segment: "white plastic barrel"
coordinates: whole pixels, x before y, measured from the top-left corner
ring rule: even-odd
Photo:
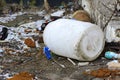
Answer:
[[[101,53],[104,47],[105,40],[104,39],[104,35],[101,29],[96,25],[91,23],[85,22],[69,19],[59,19],[57,20],[52,22],[47,25],[43,33],[43,39],[46,46],[49,47],[52,52],[58,55],[67,57],[75,59],[82,61],[91,61],[97,58]]]

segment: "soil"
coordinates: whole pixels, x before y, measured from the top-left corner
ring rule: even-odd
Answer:
[[[53,55],[53,57],[57,62],[57,63],[61,64],[65,66],[65,68],[62,67],[57,64],[52,60],[48,60],[45,56],[42,51],[42,49],[40,50],[34,50],[33,53],[20,54],[16,55],[11,55],[7,54],[3,57],[0,60],[1,65],[5,67],[3,69],[5,74],[5,72],[13,72],[17,73],[22,72],[28,72],[32,74],[33,74],[38,77],[38,80],[90,80],[94,78],[94,76],[91,76],[83,74],[86,70],[93,70],[98,69],[102,67],[102,68],[106,68],[107,67],[106,64],[109,60],[99,58],[96,60],[91,62],[87,65],[83,66],[78,66],[78,63],[81,61],[72,60],[77,64],[75,65],[74,65],[70,62],[68,61],[66,57],[59,56],[55,55]]]
[[[32,51],[25,54],[17,54],[13,55],[9,54],[4,54],[4,56],[0,58],[0,65],[3,66],[1,74],[6,73],[13,73],[28,72],[34,75],[39,79],[36,80],[107,80],[107,78],[97,78],[93,76],[87,75],[84,74],[85,71],[90,70],[95,70],[101,68],[107,68],[106,64],[108,63],[106,62],[112,61],[104,58],[103,59],[104,51],[100,57],[93,61],[89,62],[89,64],[84,66],[78,66],[78,63],[81,61],[73,60],[76,64],[77,65],[73,65],[70,61],[68,61],[66,57],[59,56],[54,54],[52,56],[54,59],[55,61],[52,60],[48,60],[43,53],[42,48],[44,47],[44,43],[41,43],[41,46],[43,46],[39,49],[32,48],[31,50]],[[34,20],[41,19],[41,17],[39,17],[36,15],[21,15],[23,16],[18,16],[15,20],[6,24],[2,24],[5,25],[10,26],[14,26],[23,21],[27,21],[29,17],[30,16],[34,17],[32,19]],[[65,65],[65,68],[64,68],[57,64],[58,62],[60,64]],[[4,80],[1,76],[0,79],[0,80]],[[57,62],[56,64],[55,60]],[[115,80],[114,78],[113,80]]]

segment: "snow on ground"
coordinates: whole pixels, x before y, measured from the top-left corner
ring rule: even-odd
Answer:
[[[7,38],[3,41],[0,41],[5,44],[5,43],[9,42],[7,43],[11,43],[12,46],[12,43],[17,43],[15,44],[18,48],[17,47],[16,52],[20,51],[18,52],[24,52],[24,49],[29,48],[25,43],[25,39],[28,38],[29,38],[33,39],[36,43],[36,45],[39,45],[36,39],[36,42],[33,38],[34,36],[38,37],[38,40],[40,36],[43,36],[41,35],[40,35],[39,31],[37,31],[38,26],[37,26],[39,22],[40,24],[41,25],[43,21],[41,20],[39,21],[33,22],[24,24],[19,26],[20,27],[14,28],[16,27],[11,27],[7,28],[9,29]],[[5,50],[7,49],[3,46],[2,45],[1,49]],[[41,46],[36,46],[39,47]],[[5,27],[4,25],[3,27]],[[9,45],[8,46],[9,48]]]
[[[1,30],[0,28],[0,32],[2,29],[2,27],[6,27],[10,30],[8,32],[8,36],[4,41],[0,41],[1,42],[5,44],[9,44],[14,45],[12,48],[15,47],[16,44],[16,52],[14,53],[19,52],[24,52],[24,49],[29,48],[25,43],[25,39],[28,38],[30,38],[35,42],[36,46],[36,47],[40,47],[39,43],[38,45],[38,40],[34,40],[33,37],[38,37],[38,39],[41,35],[40,32],[42,24],[45,23],[46,19],[48,21],[52,21],[50,20],[50,16],[55,16],[60,17],[60,16],[62,17],[65,11],[64,9],[62,10],[58,10],[55,12],[54,10],[54,12],[50,14],[45,14],[47,13],[43,10],[44,11],[32,12],[19,12],[11,15],[9,14],[6,15],[6,17],[0,17],[0,22],[5,23],[7,23],[16,19],[16,17],[22,15],[27,14],[31,14],[35,15],[36,14],[40,16],[44,16],[44,19],[42,20],[40,20],[28,23],[23,24],[17,27],[9,27],[1,25],[0,26]],[[6,49],[3,44],[0,44],[2,47],[0,48],[4,50],[2,51],[6,50]],[[14,44],[11,43],[15,43],[15,46]],[[10,45],[8,45],[9,48]]]
[[[9,23],[7,22],[12,21],[16,19],[16,17],[21,15],[28,14],[35,14],[33,15],[37,14],[38,16],[42,16],[46,15],[46,13],[44,9],[43,11],[33,12],[20,12],[12,14],[6,14],[6,16],[4,17],[0,17],[0,22],[3,23]],[[65,12],[64,8],[63,10],[59,10],[55,12],[52,13],[51,16],[59,16],[57,17],[63,16],[64,11]]]
[[[7,22],[12,21],[16,19],[16,17],[27,13],[25,12],[17,12],[19,13],[11,14],[13,15],[7,14],[6,17],[0,17],[0,22],[5,23],[9,23]]]
[[[38,30],[37,32],[37,28],[39,28],[38,25],[41,25],[43,21],[44,20],[39,20],[35,22],[32,22],[20,25],[19,27],[9,27],[1,25],[0,26],[1,30],[3,28],[1,27],[6,27],[10,30],[8,32],[8,37],[6,39],[2,41],[0,41],[0,57],[4,57],[4,53],[12,54],[13,55],[26,53],[26,48],[28,51],[32,49],[25,44],[25,39],[28,38],[32,38],[36,43],[36,48],[40,48],[41,47],[38,43],[38,41],[33,39],[33,36],[35,36],[39,39],[40,36],[42,36],[39,32]],[[0,80],[2,77],[2,80],[5,80],[9,78],[14,75],[14,72],[8,72],[8,73],[1,71],[2,69],[2,67],[0,71],[4,73],[0,74]],[[8,51],[9,49],[9,53]],[[35,80],[37,80],[36,78]]]

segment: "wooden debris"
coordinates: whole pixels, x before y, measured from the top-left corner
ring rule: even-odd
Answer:
[[[9,80],[33,80],[34,79],[34,75],[31,74],[27,72],[20,72],[19,74],[15,74],[12,78],[6,79]]]
[[[35,48],[36,46],[35,42],[30,38],[27,38],[27,40],[26,38],[24,43],[29,47]]]

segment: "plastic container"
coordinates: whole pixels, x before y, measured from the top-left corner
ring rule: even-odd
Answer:
[[[52,52],[58,55],[67,57],[75,59],[82,61],[91,61],[97,58],[101,53],[104,47],[105,40],[104,39],[104,35],[102,31],[98,26],[91,23],[74,20],[68,19],[59,19],[57,20],[52,22],[47,25],[43,33],[43,39],[46,46],[49,47]]]
[[[51,53],[49,48],[48,47],[44,47],[43,50],[45,55],[48,60],[52,59]]]
[[[105,57],[109,59],[115,59],[113,58],[120,59],[120,54],[115,53],[115,52],[108,51],[105,53]]]

